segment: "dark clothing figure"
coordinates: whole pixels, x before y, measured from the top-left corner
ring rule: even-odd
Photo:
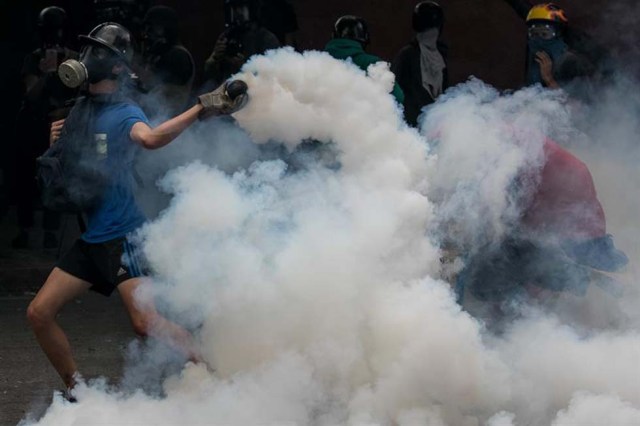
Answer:
[[[581,49],[586,49],[589,44],[588,39],[583,39],[579,42],[568,37],[566,30],[564,35],[548,40],[543,40],[538,38],[530,39],[527,46],[526,79],[527,85],[540,84],[549,88],[556,88],[571,89],[572,85],[608,75],[612,72],[609,68],[611,62],[605,59],[606,55],[598,50],[595,45],[588,54],[571,46],[579,45]],[[572,93],[583,98],[588,93]]]
[[[396,76],[397,80],[405,95],[404,104],[404,113],[406,122],[413,126],[417,126],[418,117],[424,107],[434,102],[448,87],[448,74],[446,61],[447,51],[446,46],[441,42],[440,37],[444,24],[444,11],[437,2],[428,0],[418,3],[414,8],[412,16],[412,27],[416,35],[413,41],[402,49],[398,54],[392,64],[392,70]]]
[[[440,41],[437,42],[437,50],[443,59],[443,63],[444,67],[440,69],[442,76],[442,82],[440,90],[436,92],[427,90],[423,81],[423,76],[421,62],[421,49],[418,40],[414,39],[411,43],[401,49],[392,64],[392,70],[396,76],[397,81],[405,95],[404,104],[404,114],[406,122],[413,126],[417,126],[417,119],[424,107],[434,102],[438,95],[449,87],[448,76],[448,70],[446,65],[447,55],[447,47]]]
[[[144,19],[142,39],[143,53],[143,62],[141,76],[143,89],[147,94],[140,97],[140,103],[147,115],[153,120],[162,120],[177,115],[186,109],[191,93],[195,72],[195,64],[189,51],[179,43],[178,28],[178,17],[174,10],[165,6],[155,6],[148,11]]]
[[[211,83],[216,86],[224,82],[232,75],[238,72],[244,63],[253,55],[262,54],[268,50],[278,48],[281,44],[277,37],[264,26],[262,15],[264,8],[259,0],[225,0],[224,8],[226,29],[218,38],[212,53],[205,63],[204,71],[206,79]]]
[[[148,56],[145,60],[142,84],[147,93],[139,99],[144,110],[151,120],[163,119],[174,116],[184,111],[188,105],[193,85],[195,73],[195,64],[189,51],[181,45],[173,45],[160,54]]]
[[[66,48],[58,47],[37,49],[26,57],[22,73],[26,91],[24,99],[16,121],[16,165],[14,175],[14,191],[17,209],[18,223],[21,230],[12,245],[17,248],[26,248],[28,243],[28,228],[34,227],[34,214],[39,193],[35,180],[36,160],[49,146],[49,130],[51,122],[66,116],[69,101],[73,99],[76,92],[64,86],[56,73],[58,65],[68,59],[77,57],[76,53]],[[57,239],[54,233],[60,226],[60,217],[58,213],[43,209],[43,228],[45,232],[44,248],[53,248],[57,246]]]
[[[605,78],[612,74],[613,63],[607,50],[586,33],[569,25],[568,21],[563,10],[554,4],[540,4],[533,7],[527,0],[506,0],[519,16],[526,21],[529,33],[527,49],[526,74],[526,84],[533,84],[540,83],[546,87],[555,88],[560,87],[571,90],[575,83],[596,79]],[[582,98],[589,95],[582,86],[578,91],[571,93]]]
[[[262,5],[262,10],[260,18],[262,24],[265,28],[276,36],[281,45],[291,45],[295,47],[295,41],[293,35],[298,29],[297,17],[293,6],[288,0],[263,0]]]
[[[360,42],[355,40],[343,38],[335,38],[330,40],[325,47],[325,51],[329,53],[334,58],[342,60],[351,59],[353,63],[363,70],[366,71],[370,65],[383,61],[382,59],[374,55],[367,53]],[[396,81],[392,93],[398,102],[402,104],[404,100],[404,93]]]
[[[213,84],[217,86],[226,80],[232,75],[238,72],[250,56],[262,54],[268,50],[280,47],[280,43],[275,35],[265,28],[253,23],[246,26],[229,29],[221,34],[218,38],[214,50],[205,63],[204,72],[207,79],[213,81]]]

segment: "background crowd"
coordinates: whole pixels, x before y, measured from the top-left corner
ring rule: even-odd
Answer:
[[[515,89],[531,83],[571,91],[571,82],[586,79],[597,83],[611,74],[617,60],[616,48],[624,47],[624,38],[614,47],[602,24],[614,10],[599,4],[555,10],[542,7],[532,11],[533,3],[526,0],[444,1],[440,4],[431,1],[375,2],[324,3],[278,0],[229,0],[214,2],[163,2],[120,0],[69,1],[46,3],[36,1],[7,5],[4,13],[2,52],[5,63],[0,80],[3,84],[2,143],[2,167],[0,213],[4,213],[11,204],[15,204],[20,232],[12,240],[13,248],[26,248],[29,244],[28,230],[34,226],[34,210],[39,206],[34,178],[35,160],[47,147],[49,123],[64,116],[76,94],[58,81],[56,69],[64,60],[76,57],[79,47],[77,35],[86,33],[98,23],[108,21],[119,22],[131,30],[135,38],[138,101],[151,121],[157,122],[177,114],[193,103],[196,96],[214,88],[238,70],[249,57],[286,44],[298,50],[325,50],[338,59],[349,59],[365,70],[373,62],[388,61],[397,79],[392,94],[404,108],[405,118],[410,125],[416,125],[421,108],[431,103],[450,86],[474,75],[500,88]],[[44,248],[58,247],[59,214],[43,211]]]
[[[74,161],[58,161],[62,169],[90,163],[89,171],[102,172],[103,181],[91,186],[96,199],[73,210],[60,211],[86,214],[86,230],[55,267],[27,309],[27,316],[37,340],[65,383],[70,402],[78,374],[68,340],[55,320],[58,312],[68,302],[90,289],[109,296],[117,286],[137,335],[165,338],[191,361],[203,361],[188,331],[157,313],[153,300],[141,303],[134,297],[148,272],[130,235],[147,220],[137,204],[134,185],[145,187],[134,167],[138,146],[151,150],[166,146],[199,119],[235,113],[246,104],[246,83],[232,96],[230,79],[252,57],[283,46],[301,51],[322,50],[338,60],[349,61],[366,73],[375,64],[387,62],[396,79],[390,91],[409,126],[419,126],[421,114],[454,84],[474,75],[498,85],[510,80],[509,90],[535,85],[539,96],[543,90],[565,91],[568,101],[586,105],[598,102],[598,91],[589,89],[605,85],[625,63],[598,27],[587,30],[575,24],[561,6],[551,3],[530,4],[527,0],[494,0],[510,18],[515,30],[508,39],[495,30],[506,24],[482,10],[491,0],[470,6],[460,16],[434,0],[414,2],[404,11],[389,9],[386,21],[378,15],[397,4],[324,8],[329,22],[300,20],[298,14],[313,6],[279,0],[225,0],[218,5],[187,10],[189,4],[153,4],[149,1],[97,0],[90,3],[45,5],[36,12],[29,5],[10,8],[9,41],[3,45],[5,59],[2,174],[2,210],[13,203],[17,209],[18,233],[10,242],[14,249],[31,248],[37,210],[42,210],[43,238],[37,244],[49,249],[59,248],[60,214],[41,207],[35,180],[37,159],[45,150],[49,156],[81,146]],[[453,247],[464,250],[465,264],[455,283],[460,301],[467,288],[478,300],[495,300],[501,317],[500,301],[540,294],[540,290],[584,292],[592,271],[618,272],[628,263],[628,257],[614,246],[590,171],[579,159],[550,139],[541,141],[544,160],[534,169],[519,170],[509,191],[519,212],[508,232],[480,247]],[[88,182],[64,171],[60,180],[69,194]],[[504,78],[500,64],[509,57],[520,71]],[[465,37],[467,49],[456,50],[455,37]],[[535,187],[519,190],[535,171]],[[207,26],[188,27],[194,20],[204,18]],[[391,34],[401,42],[392,52]],[[474,24],[466,27],[462,16]]]

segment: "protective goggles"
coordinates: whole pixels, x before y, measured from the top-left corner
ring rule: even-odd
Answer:
[[[535,23],[528,26],[528,39],[534,39],[536,38],[546,40],[550,40],[558,36],[558,31],[556,27],[552,25],[548,24],[540,23]]]

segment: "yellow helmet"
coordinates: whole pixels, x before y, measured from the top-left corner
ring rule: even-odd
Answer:
[[[529,12],[525,22],[529,23],[533,21],[547,21],[562,24],[567,24],[568,20],[563,9],[562,9],[557,5],[553,3],[544,3],[533,6]]]

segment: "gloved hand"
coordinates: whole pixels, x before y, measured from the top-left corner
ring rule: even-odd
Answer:
[[[248,100],[247,89],[247,84],[240,80],[228,81],[224,83],[212,92],[206,93],[198,97],[199,103],[204,107],[199,115],[199,119],[203,120],[211,116],[218,115],[229,115],[239,110],[245,106]]]

